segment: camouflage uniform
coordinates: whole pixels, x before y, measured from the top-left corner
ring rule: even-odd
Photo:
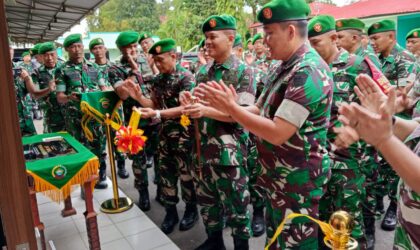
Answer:
[[[196,205],[197,201],[191,170],[192,158],[191,152],[192,150],[191,125],[186,130],[180,123],[179,117],[173,119],[163,119],[160,133],[159,158],[159,171],[161,179],[161,183],[163,188],[164,201],[166,206],[176,205],[179,201],[178,194],[178,178],[180,178],[182,199],[187,204],[192,205]],[[159,74],[153,81],[153,100],[156,104],[158,109],[168,109],[180,106],[179,100],[179,95],[181,91],[190,91],[195,84],[195,80],[192,74],[177,63],[176,70],[173,74]]]
[[[376,197],[378,193],[377,186],[379,179],[379,170],[378,172],[379,164],[379,158],[378,154],[376,150],[373,146],[369,145],[365,145],[365,151],[362,164],[361,170],[365,177],[365,194],[364,198],[362,202],[363,211],[363,215],[364,219],[371,217],[375,217],[376,215],[375,209],[376,205]],[[363,58],[368,58],[380,71],[381,65],[379,59],[372,49],[364,49],[361,45],[355,52],[354,54]]]
[[[28,94],[25,83],[19,76],[14,76],[14,84],[16,97],[16,101],[18,114],[19,124],[22,137],[23,136],[28,136],[36,134],[36,130],[34,125],[32,116],[29,107],[25,98]],[[13,65],[15,69],[15,65],[13,64]]]
[[[266,209],[267,241],[272,238],[276,229],[286,216],[292,212],[304,214],[317,218],[319,202],[330,172],[330,162],[327,150],[327,134],[333,90],[333,85],[329,68],[315,51],[304,43],[288,61],[282,63],[269,78],[266,86],[256,105],[261,111],[261,116],[272,120],[277,116],[296,125],[298,130],[288,141],[279,146],[271,144],[261,139],[257,142],[259,157],[262,168],[258,173],[257,184],[265,189],[267,196]],[[270,249],[298,248],[303,249],[317,249],[318,226],[306,219],[295,219],[293,223],[286,225],[281,235]]]
[[[96,64],[90,62],[86,60],[78,65],[70,61],[65,62],[61,67],[56,69],[55,76],[57,88],[56,89],[57,92],[63,92],[67,95],[71,95],[73,93],[79,94],[83,93],[100,91],[100,86],[105,86],[105,80],[102,74],[99,70]],[[65,116],[66,130],[100,159],[100,164],[105,165],[105,155],[106,157],[104,142],[106,140],[103,129],[101,124],[94,120],[89,123],[90,129],[93,134],[93,141],[88,141],[83,132],[81,122],[83,114],[80,109],[80,101],[69,100],[69,101],[65,106]]]
[[[236,123],[227,123],[207,118],[202,118],[199,122],[201,141],[201,157],[200,161],[203,163],[202,174],[203,180],[197,174],[195,178],[197,182],[197,194],[199,203],[202,207],[201,214],[208,234],[222,230],[224,226],[223,215],[227,216],[227,223],[232,229],[233,236],[243,239],[249,239],[252,234],[250,226],[250,216],[247,207],[250,201],[250,194],[248,190],[248,178],[246,166],[247,146],[248,135],[241,126]],[[253,105],[255,98],[254,80],[251,67],[250,68],[240,61],[236,56],[232,55],[221,65],[213,63],[202,66],[197,74],[196,79],[198,83],[205,82],[213,80],[218,81],[223,80],[226,85],[232,84],[235,88],[239,97],[238,103],[241,105]]]
[[[420,209],[420,195],[413,190],[401,180],[399,188],[399,200],[397,216],[397,224],[395,232],[394,243],[393,249],[397,250],[409,250],[420,249],[420,223],[419,219]],[[420,158],[420,126],[418,126],[416,130],[409,136],[406,142]]]
[[[382,71],[385,76],[390,80],[391,84],[397,86],[401,87],[405,87],[409,82],[414,82],[416,75],[416,68],[415,59],[413,55],[399,45],[397,43],[392,50],[388,57],[384,58],[381,54],[379,58],[382,64]],[[383,183],[379,183],[380,192],[382,196],[387,193],[391,201],[397,202],[396,198],[399,178],[393,169],[389,165],[386,161],[383,161],[379,168],[380,177]],[[400,113],[399,116],[406,119],[410,119],[412,116],[405,113]]]
[[[57,100],[56,91],[50,92],[47,96],[43,97],[39,100],[40,106],[44,114],[44,122],[43,120],[44,133],[52,133],[66,130],[64,116],[62,111],[63,105],[59,104]],[[57,63],[54,68],[47,68],[43,65],[37,69],[32,73],[32,79],[34,84],[38,86],[39,89],[44,89],[49,87],[49,82],[54,81],[55,73],[57,69],[61,66]]]
[[[346,51],[341,49],[337,58],[330,66],[333,75],[334,87],[333,102],[331,110],[331,117],[328,135],[329,146],[328,148],[332,164],[332,173],[331,178],[327,186],[327,190],[320,203],[320,219],[327,221],[332,213],[338,210],[344,210],[350,213],[354,217],[355,225],[351,234],[359,243],[360,248],[366,248],[366,239],[364,236],[363,225],[362,202],[365,196],[364,188],[365,182],[365,175],[363,174],[362,167],[366,161],[363,158],[366,144],[360,141],[353,144],[347,149],[337,149],[334,143],[336,135],[332,128],[341,126],[341,122],[338,121],[338,110],[340,103],[345,102],[349,103],[357,101],[357,97],[354,91],[356,84],[356,77],[360,74],[365,74],[372,75],[370,70],[363,57],[351,55]]]
[[[28,109],[32,116],[36,118],[34,119],[40,119],[42,118],[42,114],[40,117],[38,113],[35,112],[39,111],[39,105],[37,100],[33,98],[29,93],[25,98],[26,104],[27,102]],[[22,60],[22,62],[18,63],[18,67],[25,69],[28,73],[30,75],[32,75],[37,68],[35,64],[31,62],[29,64],[25,64]]]
[[[135,178],[134,182],[135,188],[139,190],[148,187],[148,179],[146,163],[146,154],[148,153],[152,154],[157,152],[158,139],[157,134],[159,129],[158,129],[157,125],[151,125],[149,120],[142,119],[140,122],[140,128],[144,130],[148,139],[145,150],[136,155],[128,157],[133,161],[132,167]],[[146,85],[145,82],[149,82],[152,80],[152,76],[150,68],[147,63],[137,61],[141,74],[132,73],[130,65],[127,61],[122,58],[122,59],[116,62],[108,71],[109,83],[115,88],[131,75],[135,76],[135,82],[140,85],[143,94],[146,98],[150,98],[150,85]],[[131,98],[125,100],[123,106],[124,119],[126,123],[129,121],[132,112],[132,108],[139,105],[137,101],[136,101]]]

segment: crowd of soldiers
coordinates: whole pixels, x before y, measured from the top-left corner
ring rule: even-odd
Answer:
[[[245,43],[237,32],[235,18],[228,15],[209,16],[202,24],[203,38],[199,44],[198,63],[192,67],[194,74],[180,65],[174,39],[166,38],[155,42],[149,32],[123,31],[115,42],[122,56],[112,63],[106,57],[107,50],[101,37],[90,41],[89,50],[94,56],[94,63],[85,59],[81,34],[73,34],[66,37],[63,46],[68,54],[68,61],[59,62],[54,42],[41,43],[31,50],[40,65],[33,69],[17,70],[20,66],[14,65],[16,95],[20,127],[23,136],[36,134],[25,100],[28,93],[40,103],[44,116],[44,133],[66,130],[100,158],[99,179],[95,188],[106,188],[105,138],[103,128],[95,121],[90,121],[95,140],[89,142],[81,129],[80,93],[114,90],[124,102],[123,110],[125,121],[129,118],[133,107],[141,107],[142,118],[140,126],[148,138],[146,149],[138,155],[130,156],[135,180],[135,187],[139,192],[139,207],[144,211],[150,210],[147,169],[154,166],[158,190],[156,199],[165,207],[166,214],[160,229],[170,235],[179,221],[176,205],[179,201],[178,190],[178,178],[186,209],[179,225],[181,232],[191,229],[197,221],[199,204],[208,239],[196,249],[225,249],[222,231],[227,226],[231,227],[235,249],[249,249],[248,239],[267,233],[267,242],[271,240],[279,224],[292,212],[304,214],[327,221],[334,211],[345,210],[355,218],[355,225],[350,235],[359,242],[359,249],[373,249],[375,240],[375,221],[381,214],[386,213],[381,225],[384,230],[393,230],[397,227],[394,245],[395,249],[420,249],[418,231],[408,229],[420,227],[418,222],[401,219],[403,211],[397,216],[397,198],[399,178],[374,147],[360,140],[345,148],[336,146],[337,133],[345,134],[339,112],[341,103],[360,102],[355,89],[357,77],[361,74],[371,76],[384,75],[398,91],[398,116],[409,120],[419,115],[420,77],[420,29],[415,29],[406,36],[407,50],[396,43],[396,24],[390,20],[383,20],[366,27],[362,21],[354,18],[337,20],[327,15],[316,16],[309,20],[310,8],[304,0],[274,0],[263,6],[257,18],[263,25],[265,34],[257,34]],[[270,249],[317,249],[326,247],[316,224],[305,218],[287,225]],[[130,177],[125,168],[125,155],[116,152],[119,178]],[[410,212],[419,214],[420,201],[417,194],[410,201]],[[194,122],[186,128],[180,122],[180,115],[187,115]],[[383,199],[386,194],[391,202],[385,213]]]

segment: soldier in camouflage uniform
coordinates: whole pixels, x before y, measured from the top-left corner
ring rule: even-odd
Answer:
[[[258,175],[257,171],[258,157],[256,142],[256,138],[254,134],[249,134],[249,139],[247,143],[248,156],[247,159],[247,167],[249,179],[249,189],[251,197],[251,201],[253,208],[253,216],[251,225],[254,237],[258,237],[265,233],[264,212],[265,202],[261,191],[258,191],[256,183]],[[240,34],[236,34],[234,43],[233,48],[234,53],[239,60],[243,62],[242,58],[243,52],[242,38]],[[253,87],[255,88],[259,86],[258,85]],[[262,71],[258,69],[254,68],[260,71]],[[257,93],[258,95],[258,88]]]
[[[371,71],[367,63],[363,57],[352,55],[342,48],[338,49],[336,44],[336,40],[338,36],[335,29],[335,21],[332,16],[320,15],[310,20],[308,30],[308,36],[312,47],[316,49],[320,55],[330,66],[333,76],[334,86],[333,103],[332,103],[330,124],[328,132],[328,139],[329,145],[328,149],[332,163],[331,178],[327,186],[327,190],[320,202],[320,217],[323,221],[327,221],[333,212],[339,210],[344,210],[350,213],[354,217],[355,225],[351,234],[359,243],[361,250],[366,248],[366,239],[364,235],[362,207],[362,202],[365,196],[364,190],[365,182],[365,176],[362,169],[365,163],[363,156],[365,152],[365,143],[357,142],[352,145],[347,149],[337,149],[334,144],[336,135],[333,129],[342,125],[338,120],[338,111],[339,105],[343,102],[351,102],[356,101],[356,95],[354,91],[356,84],[356,77],[360,74],[365,74],[372,75]]]
[[[150,84],[153,77],[152,71],[146,61],[138,61],[137,49],[139,36],[138,32],[124,31],[118,36],[116,43],[122,54],[121,59],[114,64],[108,71],[109,80],[116,92],[124,102],[123,106],[124,116],[127,124],[132,112],[132,108],[139,104],[129,96],[129,91],[126,86],[128,81],[140,86],[144,96],[150,98],[151,85]],[[153,124],[147,119],[140,120],[140,127],[145,131],[145,135],[148,139],[145,150],[136,155],[128,157],[133,160],[132,166],[135,179],[134,184],[135,188],[139,191],[139,207],[144,211],[150,210],[150,204],[148,188],[148,180],[146,158],[146,154],[153,155],[157,152],[158,139],[157,134],[159,130],[158,124]]]
[[[388,78],[392,85],[396,86],[400,90],[404,89],[408,85],[414,83],[416,76],[416,71],[415,58],[406,50],[396,43],[396,27],[394,22],[390,20],[384,20],[373,24],[369,27],[368,32],[375,52],[379,53],[379,58],[382,65],[382,73]],[[394,230],[396,223],[396,214],[397,202],[396,197],[399,178],[395,172],[384,160],[379,167],[380,178],[383,182],[378,184],[379,186],[377,191],[380,195],[377,200],[380,208],[383,201],[383,195],[387,193],[391,201],[383,220],[381,226],[385,230]],[[404,118],[408,119],[412,116],[405,113],[400,113],[399,115]]]
[[[39,49],[38,53],[43,56],[44,65],[42,65],[32,73],[32,80],[34,84],[38,86],[39,89],[44,89],[49,87],[51,83],[55,81],[55,73],[57,69],[61,66],[57,61],[57,57],[56,48],[53,42],[48,42],[43,44]],[[39,100],[40,106],[44,114],[44,120],[43,125],[44,129],[44,133],[52,133],[66,130],[65,121],[62,110],[62,105],[58,103],[55,91],[51,91],[49,94]]]
[[[60,68],[57,68],[55,72],[57,99],[60,104],[65,104],[65,111],[66,130],[93,153],[98,157],[100,161],[99,178],[98,182],[103,182],[106,178],[106,165],[105,160],[106,154],[104,145],[106,140],[102,125],[95,120],[90,121],[89,127],[93,134],[93,141],[88,140],[82,130],[81,122],[83,114],[80,109],[80,94],[90,92],[102,91],[106,89],[105,79],[96,64],[90,62],[85,60],[84,56],[82,39],[80,34],[73,34],[66,37],[64,41],[63,45],[69,56],[69,60],[63,64]]]
[[[403,181],[401,181],[399,187],[399,194],[397,218],[397,223],[395,231],[394,244],[393,249],[398,250],[409,250],[420,249],[420,224],[419,220],[420,212],[420,194],[416,192]],[[420,157],[420,124],[406,140],[406,144],[411,148],[418,157]]]
[[[16,96],[16,100],[18,115],[20,130],[22,136],[28,136],[36,134],[36,130],[33,122],[33,118],[29,109],[29,105],[28,105],[25,97],[29,94],[25,81],[26,78],[30,78],[28,73],[15,65],[13,65],[14,83],[15,90]],[[19,75],[15,75],[15,71],[17,73],[19,71],[23,72]]]
[[[182,200],[186,203],[186,208],[184,216],[179,227],[181,231],[190,230],[198,219],[197,200],[193,180],[191,173],[192,169],[192,132],[191,127],[183,127],[180,123],[179,117],[181,116],[183,107],[180,107],[179,98],[180,91],[190,91],[195,84],[195,80],[192,74],[177,63],[177,59],[175,43],[174,39],[163,39],[156,43],[150,48],[149,52],[152,56],[160,73],[153,79],[151,99],[144,97],[141,92],[132,91],[129,93],[136,93],[132,97],[144,107],[141,111],[142,117],[158,119],[162,121],[160,133],[159,158],[159,171],[163,190],[166,215],[161,226],[161,230],[166,234],[171,233],[179,220],[176,205],[179,201],[178,194],[178,179],[180,179]]]
[[[113,65],[106,57],[107,49],[104,44],[104,41],[100,38],[96,38],[91,40],[89,44],[89,48],[90,52],[94,55],[95,61],[104,76],[106,82],[106,86],[109,90],[113,90],[109,82],[108,72],[109,68]],[[125,179],[129,178],[129,174],[125,168],[125,158],[122,153],[117,151],[115,145],[113,145],[115,154],[115,158],[117,162],[117,173],[120,178]],[[111,132],[112,139],[115,137],[115,132],[113,129]],[[102,184],[106,189],[107,183],[106,182],[103,182]]]
[[[419,28],[411,30],[407,35],[406,38],[407,51],[408,50],[416,57],[417,69],[417,75],[415,83],[412,90],[409,92],[409,96],[411,100],[411,105],[414,107],[413,118],[420,117],[420,101],[419,103],[420,97],[420,28]]]
[[[363,216],[367,245],[367,249],[373,249],[375,241],[375,231],[376,203],[377,191],[376,186],[378,181],[379,175],[378,169],[379,165],[379,156],[375,149],[370,145],[364,145],[364,142],[360,142],[360,146],[364,146],[365,150],[362,163],[361,169],[365,177],[365,194],[362,202],[363,212]],[[374,52],[368,49],[365,49],[362,45],[362,35],[366,25],[359,19],[351,18],[353,19],[341,19],[336,21],[336,27],[338,39],[337,42],[337,46],[346,50],[351,54],[354,54],[363,58],[368,58],[374,65],[377,69],[381,70],[381,65],[378,58]]]
[[[249,212],[247,207],[250,201],[250,194],[248,190],[248,172],[246,167],[248,135],[241,126],[235,123],[226,115],[213,108],[198,103],[186,106],[185,112],[195,119],[199,118],[200,143],[199,147],[201,154],[196,166],[195,179],[197,186],[198,203],[202,206],[201,213],[208,237],[206,241],[196,249],[225,249],[222,232],[224,225],[224,215],[227,219],[226,224],[232,228],[235,249],[249,249],[248,240],[252,235]],[[255,86],[252,70],[232,54],[232,47],[235,39],[236,29],[236,20],[232,16],[226,15],[211,16],[202,24],[202,30],[206,37],[206,45],[209,54],[215,61],[202,66],[196,76],[197,83],[205,83],[211,81],[222,81],[228,84],[232,84],[238,93],[238,104],[246,106],[253,105],[255,98]],[[196,160],[199,152],[195,150]],[[186,96],[188,92],[184,92],[184,101]]]
[[[267,240],[271,240],[278,226],[292,212],[304,214],[317,218],[319,213],[318,206],[330,172],[330,162],[327,150],[327,135],[333,91],[333,84],[328,66],[313,49],[306,44],[306,24],[310,9],[305,0],[276,0],[264,5],[258,16],[258,20],[263,23],[266,35],[265,41],[273,58],[282,61],[282,65],[276,68],[276,74],[271,74],[264,89],[255,106],[244,108],[235,104],[235,94],[232,89],[222,85],[213,84],[214,87],[199,85],[205,89],[206,100],[213,106],[223,112],[227,112],[233,119],[260,138],[257,142],[259,158],[262,167],[258,172],[258,184],[266,191],[266,210]],[[269,249],[318,249],[318,226],[305,218],[299,218],[286,225],[281,234]]]

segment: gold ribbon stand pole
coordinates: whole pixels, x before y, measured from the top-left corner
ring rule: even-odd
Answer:
[[[117,177],[114,157],[112,143],[111,131],[111,127],[110,122],[105,122],[106,130],[106,135],[109,155],[109,159],[111,170],[112,178],[112,182],[114,198],[104,201],[101,205],[101,212],[112,214],[116,213],[120,213],[128,210],[134,205],[131,199],[127,197],[119,197]],[[106,114],[107,121],[110,119],[109,114]]]

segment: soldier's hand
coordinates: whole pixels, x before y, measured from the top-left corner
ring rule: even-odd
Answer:
[[[80,101],[80,99],[78,93],[74,92],[72,92],[69,96],[68,94],[68,98],[71,100],[76,101]]]
[[[395,113],[399,113],[404,111],[405,110],[412,108],[413,104],[414,104],[407,94],[407,88],[403,88],[405,89],[402,89],[398,97],[397,97],[395,105],[396,105],[395,109]]]
[[[138,71],[139,69],[139,68],[137,64],[136,60],[132,55],[128,55],[128,63],[129,63],[132,70],[133,71]]]
[[[358,141],[360,138],[356,130],[349,126],[345,126],[341,127],[337,127],[333,128],[334,132],[338,135],[337,136],[334,143],[338,148],[347,148],[352,144]]]
[[[141,117],[146,119],[148,118],[152,118],[156,116],[156,111],[150,108],[140,108],[141,116]]]
[[[201,93],[204,97],[204,100],[208,102],[210,106],[222,112],[229,114],[232,106],[236,105],[236,101],[238,97],[234,88],[231,84],[228,88],[221,80],[219,83],[213,81],[206,84],[200,84],[199,87],[201,89]]]
[[[56,81],[54,80],[52,81],[50,81],[49,84],[49,88],[51,92],[55,91],[56,89]]]
[[[207,109],[206,106],[205,106],[200,103],[194,103],[196,104],[191,104],[184,107],[183,114],[188,114],[191,118],[195,119],[203,117],[205,117],[207,113],[206,114]]]
[[[23,68],[20,75],[21,79],[26,79],[24,78],[29,77],[29,73],[24,69]]]
[[[362,105],[366,108],[373,112],[378,113],[381,106],[387,101],[387,97],[373,80],[372,78],[367,75],[364,74],[357,76],[356,81],[358,86],[355,87],[354,90],[359,98]]]
[[[182,106],[186,106],[191,104],[192,102],[193,96],[191,92],[187,91],[182,91],[181,93],[180,91],[179,97],[179,101],[181,105]]]

